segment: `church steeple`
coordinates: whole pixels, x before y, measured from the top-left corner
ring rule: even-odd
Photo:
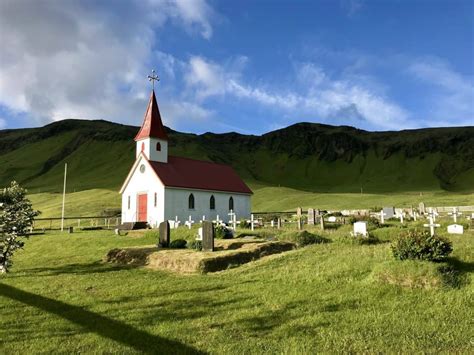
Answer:
[[[134,140],[136,141],[147,138],[157,138],[165,140],[168,140],[167,134],[163,125],[154,90],[152,90],[142,126]]]
[[[153,86],[143,123],[138,133],[135,138],[136,144],[136,158],[142,153],[149,159],[147,160],[167,163],[168,159],[168,139],[166,131],[163,125],[154,90],[154,81],[158,81],[160,79],[155,74],[153,69],[152,75],[147,77],[153,82]]]

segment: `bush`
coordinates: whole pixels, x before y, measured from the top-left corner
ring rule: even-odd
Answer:
[[[240,220],[239,226],[241,229],[245,229],[250,228],[250,222],[249,224],[246,220],[242,219],[243,220]]]
[[[183,239],[177,239],[172,241],[171,241],[169,245],[169,248],[176,249],[181,249],[186,248],[187,241]]]
[[[425,231],[411,230],[400,235],[392,242],[391,249],[394,257],[399,260],[416,259],[434,261],[440,261],[445,260],[452,251],[452,245],[450,241],[444,238],[435,235],[432,237],[429,232]]]
[[[303,247],[308,245],[315,244],[325,243],[329,241],[328,239],[318,235],[313,234],[307,231],[302,231],[300,232],[289,232],[285,233],[278,237],[278,239],[290,241],[296,243],[298,247]]]
[[[187,248],[192,249],[199,251],[202,251],[202,241],[198,240],[195,240],[187,244]]]
[[[215,238],[220,239],[231,239],[233,238],[233,234],[232,231],[223,224],[222,224],[215,226]]]
[[[376,229],[384,227],[384,225],[380,223],[380,222],[377,218],[373,217],[365,216],[361,216],[355,217],[357,216],[352,216],[349,220],[351,224],[354,224],[355,222],[362,221],[366,221],[367,223],[367,229],[370,230]]]

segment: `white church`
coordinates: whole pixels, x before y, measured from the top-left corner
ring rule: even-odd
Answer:
[[[149,226],[156,227],[165,220],[178,220],[183,224],[191,217],[191,221],[198,222],[204,218],[208,220],[216,220],[218,216],[220,220],[229,221],[229,212],[234,212],[238,220],[250,218],[251,204],[250,200],[252,192],[232,168],[226,165],[168,155],[168,137],[162,122],[154,90],[152,90],[142,126],[135,138],[136,146],[136,159],[120,191],[122,198],[122,223],[147,222]]]

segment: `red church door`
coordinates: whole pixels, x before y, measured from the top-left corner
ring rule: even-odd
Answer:
[[[138,197],[138,204],[137,209],[138,219],[136,219],[140,222],[146,222],[147,220],[147,194],[139,194]]]

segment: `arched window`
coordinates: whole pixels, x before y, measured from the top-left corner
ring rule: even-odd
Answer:
[[[129,210],[131,206],[131,199],[129,195],[128,197],[128,201],[127,204]]]
[[[161,151],[161,146],[160,142],[157,142],[156,145],[156,151]]]
[[[192,194],[190,194],[188,200],[188,208],[190,209],[194,209],[195,207],[195,202],[194,195]]]
[[[233,197],[230,197],[229,200],[229,210],[232,210],[233,212],[234,208],[234,202]]]
[[[215,210],[215,199],[213,195],[210,198],[210,208],[211,210]]]
[[[154,196],[154,207],[157,207],[157,194],[155,191]]]
[[[141,149],[142,152],[144,152],[145,148],[145,144],[146,143],[142,142]]]

